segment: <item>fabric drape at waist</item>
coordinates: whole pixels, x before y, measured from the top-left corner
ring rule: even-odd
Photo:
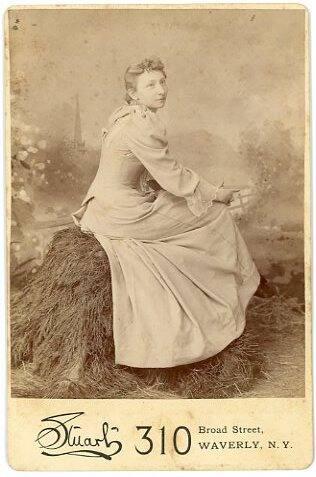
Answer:
[[[118,187],[105,187],[100,190],[96,190],[93,195],[100,204],[109,205],[116,207],[124,207],[137,206],[147,202],[151,202],[154,200],[154,196],[146,191],[146,193],[141,191],[135,187],[121,185]]]

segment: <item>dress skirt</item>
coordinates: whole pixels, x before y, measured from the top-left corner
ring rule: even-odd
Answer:
[[[115,348],[115,363],[134,367],[149,368],[165,368],[197,362],[217,354],[242,334],[246,321],[246,308],[260,281],[260,275],[227,205],[216,201],[203,216],[197,217],[191,213],[184,198],[176,196],[161,189],[154,200],[143,201],[140,208],[132,207],[125,216],[120,207],[107,209],[95,198],[90,198],[72,216],[75,222],[83,231],[92,232],[107,254],[111,268],[113,307],[113,336]]]

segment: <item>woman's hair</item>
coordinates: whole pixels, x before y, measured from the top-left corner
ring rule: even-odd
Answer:
[[[126,70],[124,77],[126,93],[125,95],[125,99],[127,103],[131,103],[132,99],[128,93],[128,89],[135,89],[136,87],[137,77],[146,71],[161,71],[164,75],[166,79],[167,76],[164,69],[164,65],[158,56],[153,56],[145,59],[139,63],[130,65]]]

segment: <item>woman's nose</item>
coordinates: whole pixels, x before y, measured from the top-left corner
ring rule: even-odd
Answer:
[[[165,90],[163,86],[162,85],[158,85],[156,89],[157,93],[163,94],[163,95],[165,94]]]

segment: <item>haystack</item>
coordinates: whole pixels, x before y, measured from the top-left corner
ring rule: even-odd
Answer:
[[[138,369],[114,364],[114,346],[112,330],[112,306],[110,266],[105,252],[93,235],[84,233],[74,226],[55,233],[49,245],[43,264],[20,293],[11,296],[11,340],[12,392],[14,396],[57,398],[215,398],[232,397],[249,389],[255,377],[263,369],[263,357],[254,329],[246,329],[242,336],[214,357],[194,364],[162,369]]]

